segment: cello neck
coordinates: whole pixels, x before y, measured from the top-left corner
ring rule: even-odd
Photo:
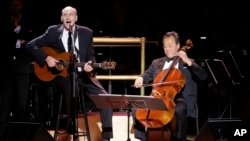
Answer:
[[[160,82],[161,83],[165,81],[165,77],[166,79],[168,75],[172,69],[173,67],[174,69],[174,67],[177,63],[178,61],[179,63],[179,56],[175,56],[173,60],[173,61],[169,67],[166,72],[161,79]]]

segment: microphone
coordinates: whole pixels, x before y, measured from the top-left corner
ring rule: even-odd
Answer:
[[[74,24],[70,23],[69,28],[69,32],[72,32],[73,30]]]

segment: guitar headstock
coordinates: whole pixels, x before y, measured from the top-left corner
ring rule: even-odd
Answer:
[[[103,61],[101,65],[101,68],[105,70],[110,69],[115,69],[116,65],[116,62],[113,62]]]

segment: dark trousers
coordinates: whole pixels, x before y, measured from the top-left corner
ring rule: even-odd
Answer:
[[[186,141],[187,131],[187,109],[186,105],[184,101],[177,101],[176,104],[175,110],[176,126],[177,133],[176,134],[177,141]]]
[[[8,123],[10,120],[10,114],[12,110],[13,99],[14,95],[15,86],[15,73],[12,73],[10,68],[7,73],[1,72],[4,74],[1,76],[0,83],[0,139],[2,138],[7,127]]]
[[[32,97],[36,95],[32,92],[33,90],[33,89],[32,85],[34,77],[35,77],[34,74],[22,73],[18,73],[16,78],[17,86],[15,97],[14,96],[13,100],[16,104],[15,105],[13,108],[13,119],[19,121],[26,121],[33,120],[35,117],[34,113],[31,112],[33,112],[30,105],[29,106],[31,99],[32,101]],[[34,102],[32,106],[34,106],[35,102],[33,101],[31,102]]]
[[[61,91],[64,94],[66,106],[66,110],[67,114],[72,115],[74,110],[71,110],[75,107],[72,107],[72,95],[73,93],[77,95],[74,96],[79,96],[79,89],[85,90],[83,94],[87,94],[88,97],[90,93],[91,94],[107,94],[106,90],[105,90],[102,88],[98,87],[92,83],[89,79],[85,78],[87,79],[78,78],[75,84],[75,92],[72,91],[71,87],[73,82],[71,78],[57,77],[54,81],[55,87]],[[112,123],[113,108],[108,108],[106,109],[101,109],[100,114],[102,125],[102,138],[113,138]]]

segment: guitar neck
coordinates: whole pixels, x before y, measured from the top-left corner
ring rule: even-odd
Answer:
[[[102,68],[103,67],[103,63],[92,63],[92,66],[95,68]]]
[[[91,63],[90,65],[95,68],[102,68],[103,67],[103,63]],[[76,62],[75,66],[76,64],[76,67],[85,67],[83,66],[87,63],[85,62]],[[68,68],[72,63],[73,62],[64,62],[64,66]]]
[[[101,68],[106,70],[107,69],[114,69],[116,65],[116,63],[114,62],[107,62],[105,61],[101,63],[89,63],[89,65],[90,65],[94,68]],[[63,68],[73,67],[73,66],[72,62],[61,62],[57,65],[61,68],[62,68],[61,66],[65,67]],[[87,63],[85,62],[76,62],[75,66],[78,67],[85,67],[83,66]]]

